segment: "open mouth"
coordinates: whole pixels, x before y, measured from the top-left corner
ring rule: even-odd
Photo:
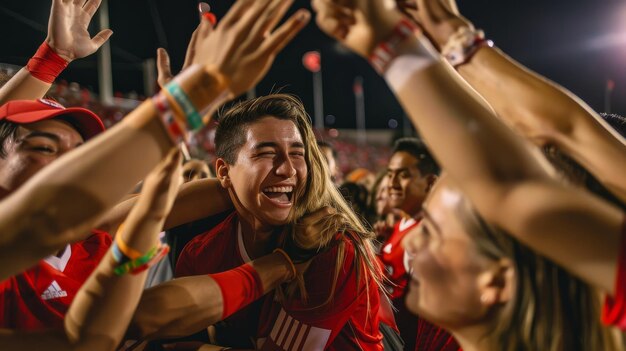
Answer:
[[[272,201],[280,205],[290,205],[292,199],[294,186],[275,186],[271,187],[267,187],[261,192]]]

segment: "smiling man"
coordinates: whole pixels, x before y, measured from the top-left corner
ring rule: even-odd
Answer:
[[[406,255],[404,249],[401,245],[402,240],[412,228],[418,224],[424,202],[436,180],[439,172],[438,166],[427,148],[419,139],[411,138],[403,138],[396,141],[385,175],[388,193],[388,204],[400,217],[382,246],[380,258],[384,265],[386,277],[392,284],[386,286],[388,292],[391,296],[393,303],[397,310],[395,314],[397,324],[405,344],[405,350],[424,350],[455,351],[459,348],[453,338],[443,330],[423,320],[418,318],[407,310],[404,301],[408,276],[405,266]]]
[[[184,249],[177,264],[177,276],[212,274],[228,270],[272,252],[279,247],[293,247],[294,242],[300,247],[321,251],[312,259],[303,277],[303,285],[296,279],[232,315],[217,326],[217,344],[223,346],[273,350],[382,350],[378,313],[381,273],[375,261],[372,242],[373,234],[365,229],[330,180],[323,155],[318,148],[308,117],[300,101],[291,96],[282,94],[262,97],[237,104],[221,117],[216,133],[216,176],[229,193],[236,210],[214,229],[195,238]],[[302,228],[301,217],[312,213],[323,224],[319,232],[304,236],[297,234],[312,227]],[[305,259],[296,254],[293,258],[296,263]]]
[[[0,109],[0,198],[4,198],[18,189],[31,177],[66,153],[71,151],[104,130],[101,120],[91,111],[80,108],[66,108],[53,101],[42,99],[38,100],[18,100],[6,103]],[[110,236],[106,233],[92,230],[92,235],[84,240],[67,245],[65,248],[41,261],[33,267],[0,283],[0,328],[23,330],[32,330],[62,328],[65,314],[79,289],[107,251],[111,243]]]

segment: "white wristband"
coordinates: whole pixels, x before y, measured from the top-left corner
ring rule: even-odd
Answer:
[[[410,48],[411,52],[402,54],[394,58],[389,64],[384,76],[385,80],[394,92],[399,92],[411,78],[414,72],[423,70],[441,61],[442,60],[439,54],[429,41],[421,37],[411,41]]]

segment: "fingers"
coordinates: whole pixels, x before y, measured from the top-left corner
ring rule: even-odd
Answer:
[[[83,8],[84,12],[90,17],[88,18],[92,18],[95,13],[98,9],[101,3],[101,0],[87,0],[84,5]]]
[[[237,0],[228,12],[221,21],[220,24],[222,26],[229,27],[236,23],[246,11],[250,9],[254,2],[260,0]]]
[[[157,51],[157,71],[158,75],[157,78],[157,82],[162,89],[173,77],[171,70],[170,59],[169,55],[165,49],[159,48]]]
[[[283,17],[288,9],[290,8],[294,1],[292,0],[285,0],[281,1],[271,1],[268,5],[266,9],[258,16],[255,24],[252,30],[251,29],[251,34],[255,35],[259,37],[265,37],[267,33],[273,29],[279,22]]]
[[[437,23],[447,18],[451,17],[451,13],[447,6],[446,6],[439,0],[416,0],[418,1],[417,5],[423,17],[423,20],[428,21],[432,23]],[[449,0],[445,0],[446,2]]]
[[[340,39],[344,39],[348,33],[349,29],[356,21],[353,10],[345,6],[342,6],[329,0],[314,0],[312,5],[316,12],[317,12],[316,21],[321,30],[333,37]]]
[[[109,29],[105,29],[100,32],[91,39],[92,44],[95,45],[96,49],[100,47],[113,35],[113,31]]]
[[[261,45],[260,51],[265,55],[274,55],[281,51],[307,24],[310,19],[310,13],[306,10],[303,9],[298,11],[293,15],[282,25],[272,33],[268,39]]]
[[[182,69],[184,70],[186,68],[192,63],[195,56],[195,47],[198,35],[200,24],[192,34],[190,41],[188,45]]]

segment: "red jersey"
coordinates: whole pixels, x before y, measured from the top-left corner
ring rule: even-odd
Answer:
[[[408,258],[402,245],[403,238],[414,228],[418,225],[419,221],[413,218],[403,219],[396,224],[392,233],[383,244],[379,257],[383,264],[386,276],[393,284],[386,287],[396,308],[395,319],[401,336],[405,343],[405,350],[426,351],[456,351],[460,349],[453,337],[442,329],[424,320],[407,310],[405,303],[406,288],[408,281]]]
[[[362,267],[356,268],[354,245],[349,240],[344,239],[344,263],[339,272],[332,300],[319,308],[328,298],[333,285],[339,244],[315,257],[304,276],[308,297],[308,304],[303,304],[299,297],[281,303],[276,301],[273,291],[255,303],[244,308],[225,320],[224,322],[247,334],[234,334],[240,339],[244,335],[253,340],[259,350],[350,350],[354,349],[382,351],[382,337],[378,328],[378,311],[380,300],[378,288],[372,279],[368,276],[369,286],[365,281],[367,271]],[[216,273],[235,268],[250,260],[243,243],[243,239],[236,213],[234,213],[212,230],[193,239],[184,249],[180,256],[176,269],[176,276],[198,275]]]
[[[626,330],[626,215],[623,222],[620,251],[617,264],[617,275],[616,279],[615,292],[614,296],[607,296],[605,302],[602,313],[602,319],[605,324],[615,326],[623,330]]]
[[[390,285],[386,287],[392,300],[400,298],[404,295],[404,291],[408,281],[408,277],[406,269],[405,259],[405,251],[401,244],[402,240],[407,233],[419,223],[416,219],[411,218],[409,219],[403,219],[396,223],[393,231],[387,240],[383,243],[380,255],[380,259],[383,263],[386,276],[394,285]]]
[[[51,256],[41,261],[33,267],[0,283],[0,328],[23,330],[62,329],[64,317],[77,292],[102,259],[112,242],[111,237],[107,233],[93,230],[91,236],[84,240],[67,245],[61,257]]]

